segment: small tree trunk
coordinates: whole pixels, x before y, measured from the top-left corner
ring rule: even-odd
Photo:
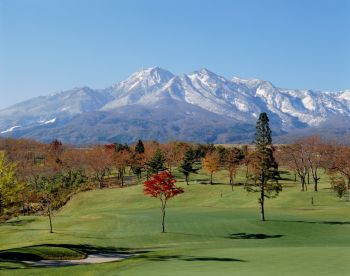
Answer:
[[[314,191],[317,192],[318,190],[318,180],[320,180],[316,177],[315,179],[314,177]]]
[[[48,207],[48,214],[50,229],[50,233],[53,233],[52,217],[51,210],[51,203]]]
[[[163,208],[162,211],[162,233],[165,233],[165,208]]]
[[[303,176],[300,177],[301,185],[301,191],[304,191],[305,189],[305,177]]]
[[[124,185],[124,168],[119,168],[118,171],[118,178],[120,181],[121,187],[125,186]]]
[[[210,176],[210,182],[211,186],[213,183],[212,179],[213,177],[213,173],[211,173]]]
[[[294,182],[298,181],[297,180],[297,175],[298,174],[294,173]]]
[[[188,175],[185,175],[185,180],[187,185],[189,185],[188,179]]]
[[[234,185],[233,178],[233,177],[234,176],[230,175],[230,180],[231,190],[233,191],[234,186],[233,188]]]
[[[0,193],[0,214],[2,217],[3,214],[3,210],[4,212],[3,207],[2,200],[2,196]]]
[[[264,221],[265,221],[265,217],[264,204],[264,189],[261,190],[260,201],[259,199],[260,203],[261,215],[261,220]]]
[[[165,233],[165,211],[166,203],[166,199],[162,200],[164,199],[161,199],[162,204],[161,208],[162,224],[161,222],[162,229],[162,233]]]
[[[99,188],[102,189],[104,185],[104,176],[106,175],[102,174],[101,175],[96,177],[99,181]]]

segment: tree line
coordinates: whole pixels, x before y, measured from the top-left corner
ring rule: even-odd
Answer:
[[[153,141],[139,141],[133,145],[115,143],[81,148],[63,144],[57,139],[46,145],[33,140],[0,138],[0,219],[3,221],[18,215],[42,214],[48,216],[52,233],[52,212],[61,207],[74,195],[79,192],[94,189],[101,189],[111,186],[125,187],[125,177],[132,177],[133,183],[139,183],[144,179],[151,181],[158,173],[166,171],[171,175],[175,169],[182,174],[186,185],[190,184],[191,175],[196,173],[203,168],[209,173],[209,184],[215,184],[215,173],[224,169],[227,174],[227,183],[233,190],[238,170],[244,170],[245,177],[244,188],[249,192],[255,192],[259,194],[258,198],[261,212],[261,220],[265,219],[264,203],[266,198],[276,197],[282,189],[280,182],[280,167],[293,172],[296,181],[300,182],[301,191],[307,190],[312,181],[314,191],[318,191],[321,169],[331,176],[331,185],[339,197],[343,197],[350,186],[350,146],[323,141],[318,135],[300,139],[288,145],[273,145],[267,114],[262,112],[257,122],[254,145],[226,146],[207,144],[197,144],[175,141],[163,144]]]

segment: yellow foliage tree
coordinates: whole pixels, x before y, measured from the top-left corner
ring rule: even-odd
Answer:
[[[210,184],[213,184],[213,173],[214,173],[219,170],[220,162],[220,158],[218,154],[214,151],[212,152],[208,152],[203,160],[203,166],[210,174]]]
[[[19,190],[19,185],[16,178],[16,164],[6,161],[6,157],[4,152],[0,152],[0,216],[7,215],[8,211],[11,206],[16,201],[16,197]]]

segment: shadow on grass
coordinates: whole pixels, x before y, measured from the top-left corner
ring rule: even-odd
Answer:
[[[213,186],[220,186],[218,185],[225,186],[231,186],[231,185],[226,183],[220,182],[214,182],[214,180],[212,184],[211,185],[209,180],[207,180],[205,181],[197,182],[196,184],[204,185]]]
[[[136,249],[121,247],[118,248],[114,247],[110,247],[96,246],[85,244],[80,244],[76,245],[72,244],[45,244],[40,246],[58,247],[62,247],[82,252],[86,254],[103,253],[121,253],[125,252],[137,254],[143,254],[151,252],[150,250],[144,250]]]
[[[3,270],[7,270],[24,269],[29,268],[29,266],[23,263],[20,267],[17,265],[21,264],[17,261],[12,261],[0,259],[0,271]],[[13,264],[13,266],[9,265],[12,264]]]
[[[144,255],[137,258],[141,259],[145,259],[151,261],[167,261],[172,260],[191,261],[205,261],[224,262],[247,262],[244,260],[232,258],[228,258],[224,257],[225,258],[215,257],[198,257],[194,256],[178,255],[149,255],[151,256]]]
[[[239,233],[229,234],[228,238],[233,239],[265,239],[276,238],[280,238],[284,236],[285,235],[273,235],[261,234],[257,234]]]
[[[131,253],[136,255],[134,259],[140,259],[148,261],[165,261],[176,260],[193,262],[197,261],[204,262],[202,261],[221,262],[247,262],[244,260],[225,257],[211,257],[179,255],[155,255],[152,250],[125,248],[105,247],[82,244],[72,245],[74,244],[40,244],[42,245],[31,246],[7,250],[0,251],[0,271],[3,270],[24,269],[39,268],[31,264],[25,263],[22,261],[39,261],[44,259],[40,254],[40,249],[50,247],[54,252],[54,248],[63,248],[72,250],[85,255],[107,253]]]
[[[42,244],[40,245],[36,245],[0,251],[0,270],[11,269],[15,269],[32,268],[33,266],[29,264],[23,263],[23,261],[39,261],[45,259],[51,259],[49,258],[44,258],[41,249],[50,248],[54,253],[54,247],[58,250],[63,248],[72,250],[81,255],[86,256],[92,254],[124,253],[141,254],[145,254],[151,252],[150,250],[145,250],[126,248],[104,247],[85,244]],[[60,259],[66,259],[63,257],[67,257],[68,260],[70,256],[64,256]],[[14,266],[6,265],[6,263],[14,264]],[[52,255],[57,258],[57,255]],[[33,267],[37,268],[36,266]]]
[[[33,218],[29,218],[27,219],[16,219],[9,221],[5,222],[4,225],[13,226],[23,226],[31,223],[35,221],[35,219]]]
[[[216,235],[212,234],[214,235],[202,234],[192,233],[176,232],[168,232],[166,233],[172,234],[183,235],[187,236],[200,237],[218,238],[222,238],[224,237]]]
[[[279,222],[294,223],[298,223],[313,224],[317,224],[334,225],[350,225],[350,221],[313,221],[295,220],[270,220],[268,221],[275,222]]]

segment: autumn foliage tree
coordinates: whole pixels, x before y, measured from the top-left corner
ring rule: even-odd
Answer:
[[[348,189],[350,189],[350,157],[349,159],[350,153],[350,149],[348,146],[342,145],[333,145],[331,151],[329,160],[327,166],[327,171],[332,174],[336,174],[338,173],[345,177],[347,181]]]
[[[229,175],[229,181],[232,189],[233,191],[233,186],[234,182],[233,180],[235,177],[238,169],[244,157],[243,153],[242,152],[239,148],[234,147],[227,150],[227,154],[225,155],[224,164],[224,165],[228,171]]]
[[[306,159],[308,167],[314,182],[314,191],[318,192],[318,183],[320,179],[319,171],[323,167],[325,167],[326,160],[328,159],[329,147],[322,141],[320,137],[315,135],[316,136],[310,136],[298,141],[304,147],[306,154]]]
[[[132,152],[130,156],[130,168],[135,175],[137,175],[138,180],[140,180],[142,176],[142,172],[144,168],[145,160],[145,154],[143,153]]]
[[[94,180],[98,182],[100,188],[103,188],[105,179],[110,172],[110,170],[114,163],[113,150],[102,147],[96,147],[85,151],[84,162],[87,170]]]
[[[48,149],[49,155],[49,157],[51,157],[55,163],[59,164],[62,162],[61,158],[62,152],[63,154],[64,148],[62,143],[60,140],[54,139],[49,146],[49,151]]]
[[[117,170],[119,179],[123,188],[124,185],[124,177],[126,169],[126,167],[130,165],[131,157],[131,152],[127,150],[123,149],[124,150],[117,151],[114,156],[115,161],[115,166]]]
[[[188,147],[185,143],[178,142],[173,141],[166,144],[161,145],[162,152],[164,153],[165,161],[167,168],[170,172],[172,172],[172,168],[175,167],[179,166],[184,156],[185,152]]]
[[[338,177],[334,176],[332,177],[331,178],[331,186],[332,188],[336,193],[339,198],[342,199],[346,193],[347,189],[347,184],[345,182],[343,177]]]
[[[16,165],[6,160],[5,152],[0,152],[0,216],[4,215],[4,214],[13,204],[16,200],[17,194],[20,190],[20,186],[17,181],[16,174]]]
[[[149,180],[144,182],[144,194],[153,197],[158,198],[161,202],[161,214],[162,220],[161,218],[162,233],[166,232],[165,231],[165,211],[167,203],[169,199],[178,195],[185,191],[180,187],[175,186],[176,181],[172,175],[167,171],[163,171],[156,174],[151,175]]]
[[[309,167],[308,156],[305,145],[298,143],[286,145],[279,148],[279,154],[278,154],[280,162],[286,166],[289,169],[295,172],[299,176],[301,187],[301,191],[307,190],[307,185],[306,178],[309,171]]]
[[[216,151],[212,151],[207,153],[203,160],[203,166],[210,174],[210,184],[213,184],[213,173],[217,172],[219,170],[220,166],[220,157]]]

